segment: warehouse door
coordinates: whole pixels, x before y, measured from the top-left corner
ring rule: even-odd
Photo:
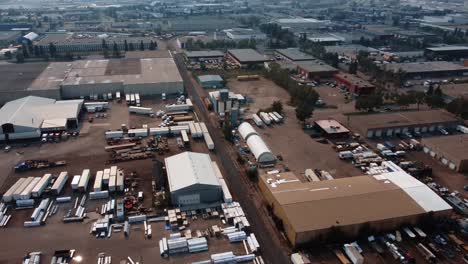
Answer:
[[[6,134],[15,133],[13,124],[9,123],[6,123],[2,125],[2,129],[4,134]]]
[[[186,205],[199,204],[200,202],[200,195],[198,194],[192,194],[190,195],[185,195],[179,196],[178,200],[178,204],[181,205]]]

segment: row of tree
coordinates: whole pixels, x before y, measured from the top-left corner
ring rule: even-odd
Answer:
[[[297,82],[291,79],[289,71],[285,69],[281,69],[279,65],[275,63],[272,63],[269,70],[265,71],[265,76],[270,79],[278,85],[282,87],[288,91],[291,97],[291,104],[296,107],[296,116],[300,121],[304,122],[313,115],[314,107],[319,97],[318,93],[312,88],[304,85],[301,85]],[[274,107],[278,110],[279,107],[277,103]]]

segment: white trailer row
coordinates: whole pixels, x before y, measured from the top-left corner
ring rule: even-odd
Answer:
[[[52,178],[52,175],[50,174],[45,174],[34,188],[33,187],[32,193],[32,197],[36,198],[40,197],[45,189],[49,184]]]
[[[209,150],[214,150],[215,146],[211,136],[209,133],[208,129],[205,123],[204,122],[200,122],[199,124],[206,144]]]
[[[41,181],[41,177],[34,177],[32,181],[26,187],[21,193],[19,197],[19,199],[16,199],[17,201],[22,200],[27,200],[31,198],[33,189],[34,189],[37,184]]]
[[[252,117],[253,120],[255,124],[259,127],[263,127],[263,123],[264,124],[262,120],[257,114],[253,114]]]
[[[103,182],[102,184],[103,177],[103,173],[102,171],[98,171],[96,174],[94,183],[93,188],[93,192],[100,192],[102,189]]]
[[[91,175],[90,170],[88,169],[84,169],[80,178],[80,180],[78,186],[79,191],[84,192],[88,191],[87,190],[87,189]]]
[[[144,107],[134,106],[130,106],[129,109],[129,113],[140,114],[145,115],[154,116],[154,112],[152,108]]]
[[[19,187],[14,193],[13,196],[13,198],[16,202],[16,200],[20,200],[21,198],[22,193],[34,179],[34,177],[27,177],[29,178],[25,178],[25,179]]]
[[[13,184],[4,194],[2,198],[2,201],[6,203],[13,201],[13,196],[16,191],[22,184],[25,179],[26,178],[21,178]]]
[[[166,105],[166,111],[167,113],[171,112],[184,111],[189,111],[193,109],[193,104],[191,100],[190,99],[186,99],[186,103],[184,104],[178,104]]]
[[[263,112],[261,112],[259,113],[260,117],[264,123],[268,126],[271,125],[271,121],[270,117],[267,113]]]
[[[52,186],[51,190],[53,194],[58,195],[61,193],[68,179],[68,172],[64,171],[62,172],[61,172],[56,180]]]
[[[72,179],[71,186],[72,190],[78,190],[79,185],[80,181],[81,175],[75,175],[75,177],[74,175]]]
[[[83,104],[87,112],[93,113],[94,112],[101,111],[105,110],[109,108],[109,103],[107,102],[87,102]]]

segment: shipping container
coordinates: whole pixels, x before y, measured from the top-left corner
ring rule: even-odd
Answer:
[[[128,136],[131,137],[147,137],[148,135],[148,129],[131,129],[129,130],[128,131]]]
[[[13,198],[15,200],[19,200],[21,198],[21,194],[28,185],[33,181],[34,177],[30,177],[26,178],[15,192],[14,191]]]
[[[87,191],[87,189],[89,182],[91,174],[89,169],[85,169],[84,171],[83,169],[82,175],[81,175],[79,183],[78,188],[81,192],[83,192]]]
[[[170,133],[175,134],[173,135],[177,135],[181,134],[182,131],[184,131],[188,132],[189,130],[189,126],[185,125],[181,126],[173,126],[169,127],[170,131]]]
[[[129,113],[132,113],[146,115],[154,115],[153,109],[148,107],[142,107],[134,106],[130,106],[129,109]]]
[[[124,177],[122,173],[119,173],[116,178],[116,191],[123,191],[124,189]]]
[[[254,114],[253,113],[252,118],[254,122],[258,127],[262,127],[263,126],[263,122],[261,118],[256,114]]]
[[[89,199],[92,200],[103,199],[107,199],[109,197],[109,193],[106,189],[106,191],[98,191],[90,192],[89,195]]]
[[[82,175],[75,175],[72,180],[71,184],[72,190],[78,190],[80,180],[81,176]]]
[[[158,128],[149,128],[149,135],[152,136],[167,136],[165,135],[169,134],[169,127],[162,127]]]
[[[204,133],[209,133],[208,129],[205,123],[204,122],[200,122],[199,124],[201,129],[201,131],[204,135]]]
[[[52,186],[51,190],[53,194],[58,195],[61,193],[68,179],[68,174],[65,170],[64,172],[61,172],[56,180]]]
[[[123,138],[123,133],[124,135],[123,131],[106,131],[105,134],[105,138],[108,139],[114,139]]]
[[[187,111],[192,110],[193,106],[192,104],[173,104],[171,105],[166,105],[166,111],[167,113],[179,111]]]
[[[108,185],[109,187],[109,191],[112,192],[116,191],[116,180],[117,176],[110,176]]]
[[[125,94],[126,101],[127,105],[130,105],[131,101],[130,94]]]
[[[116,93],[116,98],[119,103],[121,100],[121,94],[118,90]]]
[[[279,120],[281,123],[283,120],[283,116],[282,116],[277,112],[273,112],[273,113]]]
[[[140,95],[141,94],[137,93],[135,95],[135,103],[137,107],[141,106]]]
[[[130,105],[135,105],[135,94],[130,94]]]
[[[203,136],[203,133],[201,128],[200,123],[194,123],[195,128],[196,130],[196,134],[194,135],[191,136],[194,137],[199,138]]]
[[[20,196],[19,200],[26,200],[31,198],[33,189],[34,189],[36,185],[40,182],[41,178],[42,177],[35,177],[30,183],[22,192]]]
[[[22,184],[25,180],[25,178],[20,178],[5,192],[2,198],[2,201],[6,203],[10,202],[13,200],[13,196],[16,191]]]
[[[347,244],[346,243],[343,247],[344,251],[353,264],[363,264],[364,262],[364,258],[358,251],[354,246]]]
[[[271,120],[272,120],[276,123],[280,123],[280,120],[271,112],[269,113],[267,113]]]
[[[96,174],[96,175],[93,187],[93,191],[96,192],[100,192],[102,189],[102,185],[103,175],[102,171],[98,171]],[[100,172],[102,173],[99,173]]]
[[[190,141],[189,140],[189,136],[188,138],[187,132],[186,130],[182,130],[181,133],[182,139],[185,145],[189,145]]]
[[[214,150],[215,146],[213,141],[209,133],[204,133],[203,136],[208,149],[210,150]]]
[[[50,174],[45,174],[41,179],[37,185],[36,185],[32,191],[32,197],[37,198],[41,196],[43,192],[49,184],[52,178],[52,175]]]
[[[264,112],[260,112],[260,117],[262,120],[266,125],[270,125],[271,124],[271,120],[269,116],[269,115]]]

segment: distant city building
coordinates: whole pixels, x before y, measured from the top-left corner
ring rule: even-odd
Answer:
[[[184,52],[185,58],[187,61],[192,63],[197,62],[201,62],[209,60],[214,60],[218,62],[219,62],[223,61],[224,57],[224,53],[220,51],[211,50],[209,51],[188,51]]]
[[[114,43],[116,43],[119,51],[123,52],[125,49],[125,42],[127,42],[127,47],[129,50],[132,46],[134,50],[139,50],[142,42],[143,42],[144,49],[150,49],[151,41],[156,42],[157,38],[141,37],[130,37],[123,35],[92,34],[65,33],[58,32],[60,33],[48,33],[38,39],[34,44],[35,45],[43,48],[44,50],[48,51],[51,43],[56,47],[57,52],[61,53],[70,52],[81,52],[85,53],[96,52],[102,52],[104,42],[110,52],[112,52]]]
[[[241,40],[248,40],[252,39],[259,40],[265,40],[267,35],[263,33],[252,29],[236,28],[233,29],[228,29],[224,30],[228,38],[236,41]]]
[[[294,31],[303,31],[311,29],[316,29],[323,28],[329,25],[331,21],[320,20],[312,18],[307,18],[298,17],[294,18],[281,18],[273,21],[279,25],[284,28],[288,28]]]
[[[448,60],[464,58],[468,58],[468,46],[443,46],[439,47],[432,47],[426,48],[425,52],[426,56],[429,56],[435,58],[443,58]]]
[[[263,65],[263,63],[270,60],[265,56],[260,54],[256,51],[252,49],[230,49],[232,50],[228,50],[226,56],[241,67],[247,67]]]
[[[318,80],[322,78],[328,78],[333,77],[334,74],[338,73],[338,69],[335,68],[321,61],[317,60],[312,60],[314,61],[299,61],[295,62],[297,65],[297,69],[298,73],[308,79],[314,80]]]
[[[361,96],[370,94],[375,90],[375,86],[371,83],[355,75],[351,74],[342,73],[334,74],[334,78],[338,85],[340,85],[344,87],[351,93],[356,96]]]
[[[404,72],[406,78],[421,78],[448,77],[463,76],[468,75],[468,67],[458,64],[446,61],[431,61],[427,62],[403,63],[393,63],[385,64],[381,67],[388,71],[398,72],[399,70]]]

